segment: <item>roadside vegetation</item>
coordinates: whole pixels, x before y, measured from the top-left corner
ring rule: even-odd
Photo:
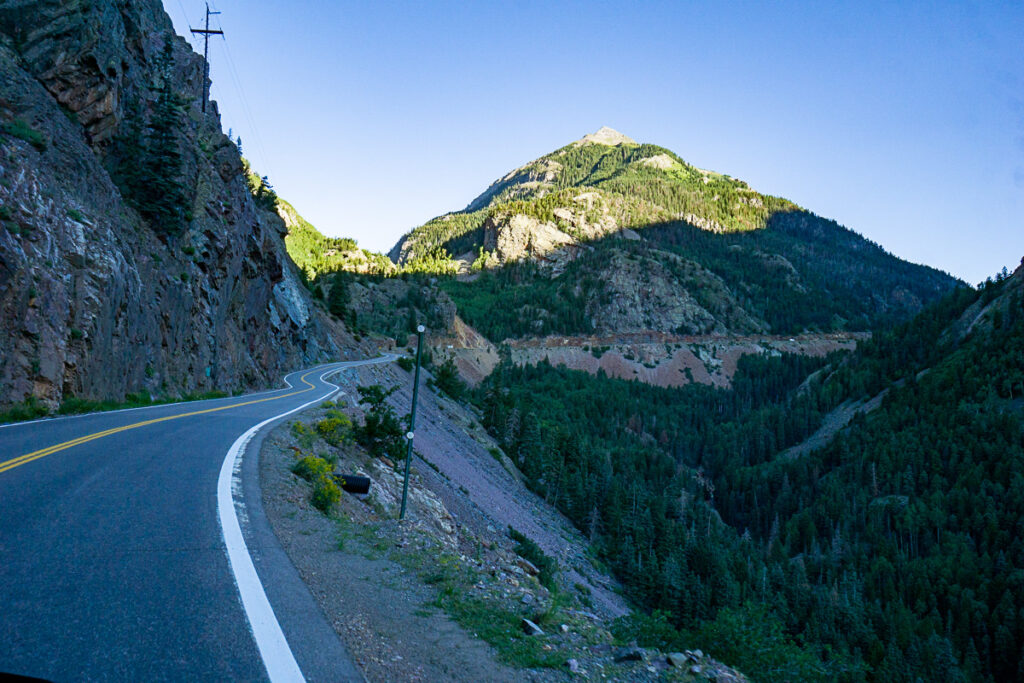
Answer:
[[[209,391],[207,392],[190,393],[180,396],[170,396],[154,397],[144,392],[126,394],[124,401],[108,400],[99,400],[70,397],[64,399],[55,410],[48,407],[35,397],[31,397],[0,412],[0,423],[16,422],[51,417],[82,414],[161,405],[182,402],[198,401],[225,398],[232,394],[222,391]]]

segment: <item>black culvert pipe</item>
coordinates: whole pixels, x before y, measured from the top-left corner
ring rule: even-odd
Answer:
[[[363,494],[368,493],[371,481],[369,477],[346,474],[334,476],[339,486],[345,491],[351,493]]]

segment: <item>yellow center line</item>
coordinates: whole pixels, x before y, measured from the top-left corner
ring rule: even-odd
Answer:
[[[0,473],[10,470],[35,460],[60,451],[114,434],[162,422],[193,416],[221,411],[281,399],[300,394],[316,389],[315,385],[309,382],[306,378],[316,370],[311,370],[300,377],[300,381],[306,384],[309,388],[274,397],[270,397],[219,407],[162,417],[113,428],[83,436],[10,459],[0,463]]]

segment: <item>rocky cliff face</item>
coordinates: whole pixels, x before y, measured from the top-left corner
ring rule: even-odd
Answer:
[[[274,380],[281,371],[333,357],[351,338],[314,306],[283,249],[283,223],[276,215],[257,209],[245,185],[238,151],[222,132],[214,102],[201,112],[203,62],[174,31],[157,0],[99,0],[90,2],[0,2],[0,333],[0,405],[34,396],[53,405],[65,396],[118,397],[132,391],[173,394],[200,389],[245,387]],[[185,225],[176,233],[159,232],[137,212],[115,170],[139,161],[124,156],[131,125],[148,125],[154,106],[159,57],[169,43],[172,62],[164,68],[183,111],[172,138],[181,158],[179,181],[186,189]]]

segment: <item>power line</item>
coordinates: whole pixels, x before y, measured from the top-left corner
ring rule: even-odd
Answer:
[[[241,79],[230,50],[219,15],[221,14],[215,0],[211,0],[207,4],[207,22],[212,15],[216,23],[215,30],[210,30],[208,23],[205,29],[195,31],[204,35],[204,40],[207,44],[204,48],[204,57],[208,56],[208,41],[209,35],[220,35],[223,40],[226,59],[230,75],[242,109],[244,117],[256,142],[256,147],[261,157],[261,166],[265,166],[268,156],[265,147],[243,87]],[[208,75],[209,63],[206,59],[207,77],[204,81],[204,94],[203,105],[205,111],[205,104],[209,96],[205,89],[206,83],[210,82]],[[177,0],[187,21],[189,18],[181,4],[182,0]],[[205,33],[209,29],[209,34]]]
[[[178,4],[181,11],[182,15],[185,20],[187,26],[191,28],[192,24],[190,14],[186,10],[181,0],[177,0],[177,4]],[[190,44],[195,48],[196,46],[193,36],[190,33],[186,38]]]
[[[202,34],[204,39],[204,72],[203,87],[202,110],[205,114],[206,108],[206,103],[208,99],[209,75],[209,35],[224,35],[223,30],[210,30],[210,18],[211,14],[219,16],[220,12],[211,12],[208,2],[206,6],[205,29],[198,29],[190,28],[192,34]]]
[[[268,159],[268,156],[258,129],[256,126],[254,118],[239,77],[226,37],[222,35],[227,60],[230,72],[240,99],[243,109],[265,164]]]

